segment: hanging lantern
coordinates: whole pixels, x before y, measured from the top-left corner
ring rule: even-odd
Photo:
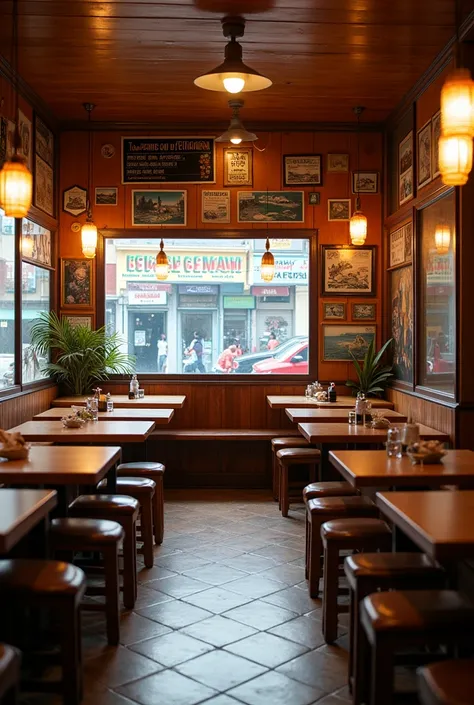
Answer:
[[[90,213],[89,214],[86,223],[82,226],[81,230],[82,252],[84,256],[89,259],[93,259],[96,255],[97,239],[97,227],[93,221],[92,221]]]
[[[451,233],[450,228],[446,225],[437,225],[435,232],[435,245],[437,254],[442,255],[448,254],[449,250],[451,237]]]
[[[32,200],[32,175],[26,165],[26,160],[17,153],[10,160],[5,163],[0,173],[0,206],[4,211],[6,216],[16,218],[21,218],[27,216]]]
[[[473,158],[473,145],[471,137],[462,135],[448,136],[442,134],[439,140],[439,167],[442,177],[443,184],[453,186],[466,184],[470,172],[472,168]]]
[[[367,218],[358,208],[353,214],[350,220],[350,234],[351,244],[354,245],[359,246],[364,244],[367,236]]]
[[[26,258],[31,258],[33,254],[33,247],[34,243],[33,239],[29,233],[27,233],[22,235],[21,242],[21,248],[22,256]]]
[[[274,277],[275,269],[275,262],[273,254],[270,251],[270,242],[267,236],[266,245],[266,252],[263,254],[261,262],[261,277],[263,281],[268,282],[272,281]]]
[[[167,279],[169,275],[169,262],[166,254],[164,251],[164,244],[162,239],[160,245],[160,250],[156,257],[155,271],[155,275],[157,280],[163,281]]]
[[[471,77],[470,70],[461,68],[454,71],[449,75],[444,84],[441,91],[441,127],[443,134],[451,136],[453,135],[474,137],[474,83]]]

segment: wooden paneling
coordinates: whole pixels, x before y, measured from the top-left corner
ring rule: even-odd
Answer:
[[[48,409],[51,405],[52,400],[57,396],[57,388],[53,386],[26,394],[22,394],[10,399],[0,401],[0,428],[4,429],[8,429],[27,421],[37,414]]]
[[[387,393],[387,398],[394,402],[396,410],[405,415],[413,422],[418,423],[422,423],[426,425],[448,434],[453,445],[455,441],[455,411],[453,408],[444,406],[431,401],[410,395],[394,389],[389,389]]]

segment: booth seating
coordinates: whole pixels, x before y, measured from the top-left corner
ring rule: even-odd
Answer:
[[[7,644],[0,644],[0,703],[3,705],[17,705],[19,701],[18,698],[19,693],[21,654],[19,650],[12,646]]]
[[[279,507],[284,518],[288,516],[290,500],[289,483],[289,473],[291,468],[303,465],[308,467],[309,471],[309,482],[315,482],[317,478],[317,470],[320,463],[321,455],[319,450],[310,447],[292,448],[279,449],[276,454],[279,465]],[[301,496],[300,494],[297,501],[301,501]]]
[[[279,501],[280,473],[280,468],[277,456],[278,451],[289,448],[306,448],[310,447],[309,442],[301,436],[297,437],[292,437],[286,436],[284,437],[278,437],[271,439],[272,453],[272,488],[273,498],[275,501]]]
[[[474,700],[474,659],[460,659],[458,660],[450,660],[429,665],[418,670],[418,689],[421,705],[471,705]]]
[[[155,492],[153,496],[153,524],[155,541],[158,546],[163,542],[164,532],[164,481],[165,465],[158,462],[143,461],[141,462],[133,462],[118,464],[117,471],[118,478],[129,477],[146,478],[155,481]]]

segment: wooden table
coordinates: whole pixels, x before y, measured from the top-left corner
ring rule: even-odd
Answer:
[[[348,422],[348,418],[349,410],[340,408],[333,408],[322,407],[318,408],[285,408],[286,414],[292,422],[299,423],[307,422],[324,423]],[[407,421],[407,417],[395,411],[388,409],[381,410],[382,415],[392,422],[398,423],[403,423]]]
[[[355,407],[355,397],[347,396],[338,396],[336,402],[318,402],[314,399],[309,400],[303,395],[294,395],[286,396],[282,395],[272,396],[267,396],[267,402],[272,409],[299,408],[312,408],[351,409]],[[394,405],[393,403],[385,400],[375,399],[370,399],[373,409],[393,409]]]
[[[150,421],[155,423],[155,425],[165,425],[170,422],[174,414],[174,409],[144,408],[129,409],[121,408],[114,408],[113,412],[98,412],[98,421]],[[58,420],[68,414],[68,410],[63,407],[55,407],[41,413],[33,417],[33,421]]]
[[[49,512],[57,505],[56,492],[43,490],[11,489],[0,489],[0,554],[7,554],[23,537],[48,516]]]
[[[303,436],[312,444],[342,443],[355,444],[381,444],[385,442],[387,435],[387,429],[376,429],[370,428],[360,425],[350,425],[347,423],[300,423],[297,428]],[[420,438],[426,440],[436,440],[444,442],[449,442],[451,438],[446,434],[419,423]]]
[[[128,409],[139,408],[175,409],[179,409],[183,407],[186,399],[185,395],[147,395],[143,398],[139,399],[130,400],[127,395],[111,395],[115,408],[124,408]],[[55,407],[69,407],[72,405],[85,405],[86,397],[68,396],[56,398],[51,405]]]
[[[74,444],[91,443],[108,443],[113,444],[144,443],[154,429],[155,422],[127,421],[105,421],[98,423],[88,422],[81,428],[65,428],[59,420],[51,421],[29,421],[8,430],[11,432],[19,432],[28,441],[37,441]]]
[[[440,491],[377,493],[376,502],[383,514],[426,554],[444,564],[452,564],[457,561],[474,558],[474,490],[465,491]]]
[[[376,487],[420,487],[424,486],[438,488],[443,485],[460,485],[474,489],[474,453],[469,450],[448,450],[442,463],[434,465],[413,465],[408,457],[404,456],[400,459],[388,457],[385,450],[356,450],[354,451],[330,451],[329,456],[329,462],[342,476],[349,483],[355,488]]]

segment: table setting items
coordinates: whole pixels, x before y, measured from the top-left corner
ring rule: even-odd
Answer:
[[[8,460],[16,460],[28,458],[30,448],[30,444],[26,443],[24,437],[19,433],[10,433],[1,429],[0,430],[0,458],[4,458]]]
[[[128,394],[129,399],[140,399],[144,398],[145,394],[145,390],[139,386],[139,382],[136,374],[133,374],[130,382],[129,395]]]
[[[446,454],[444,444],[438,441],[433,440],[431,441],[419,441],[409,445],[406,452],[412,464],[431,464],[429,465],[442,463],[442,459]]]
[[[308,385],[305,391],[305,397],[309,400],[313,400],[317,402],[337,402],[337,397],[335,383],[331,382],[326,392],[322,386],[317,380],[311,384]]]

